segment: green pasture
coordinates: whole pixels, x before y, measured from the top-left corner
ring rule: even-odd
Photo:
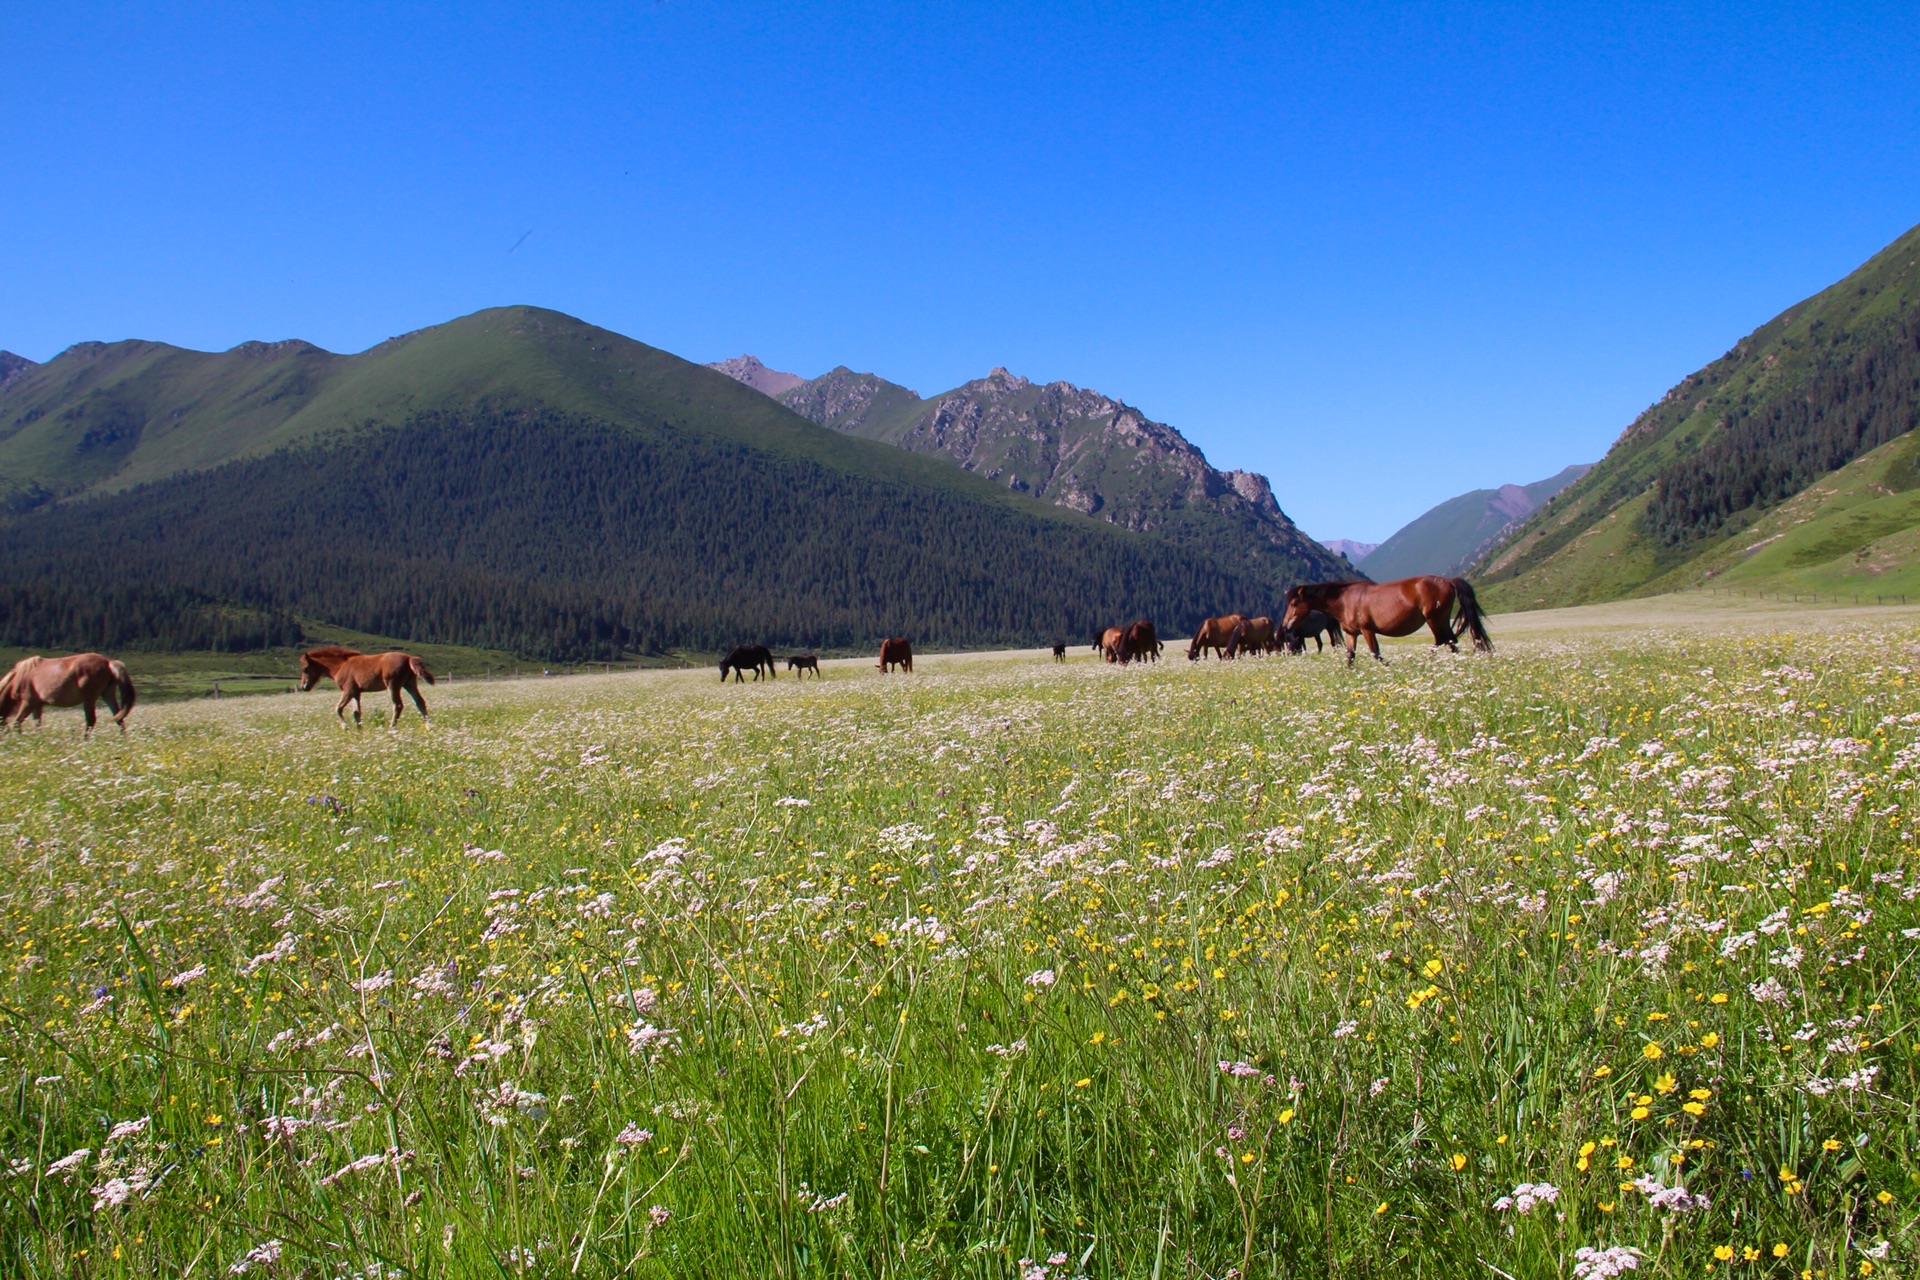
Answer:
[[[1916,1262],[1919,912],[1911,808],[1920,756],[1920,610],[1864,610],[1837,626],[1801,626],[1805,612],[1685,598],[1495,619],[1491,658],[1392,646],[1386,666],[1321,656],[1121,667],[1037,654],[923,657],[914,676],[881,676],[868,658],[826,663],[826,679],[724,685],[707,669],[451,683],[426,690],[433,722],[335,728],[331,693],[143,703],[127,732],[82,740],[73,711],[1,742],[0,1269],[15,1276],[757,1276],[1109,1278],[1912,1275]]]

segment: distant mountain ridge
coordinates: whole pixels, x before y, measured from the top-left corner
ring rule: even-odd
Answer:
[[[1590,469],[1591,464],[1574,464],[1548,478],[1525,485],[1506,484],[1495,488],[1474,490],[1440,503],[1398,530],[1355,564],[1376,581],[1386,581],[1423,574],[1457,576],[1508,529],[1534,512]]]
[[[1344,556],[1355,565],[1373,551],[1380,544],[1363,542],[1344,538],[1327,540],[1322,538],[1321,543],[1330,550]]]
[[[0,390],[0,644],[46,647],[244,647],[287,642],[305,619],[365,633],[575,660],[749,641],[846,649],[901,633],[936,647],[1042,643],[1086,635],[1095,624],[1143,614],[1176,631],[1221,608],[1271,607],[1285,583],[1273,557],[1248,559],[1243,546],[1126,530],[1020,493],[935,458],[823,428],[724,374],[554,311],[494,307],[342,356],[300,341],[252,342],[212,354],[151,342],[79,343],[43,364],[17,364]]]
[[[1802,494],[1817,498],[1827,479],[1920,426],[1920,226],[1906,232],[1841,281],[1793,305],[1742,339],[1724,356],[1684,379],[1633,421],[1593,470],[1492,547],[1475,567],[1496,607],[1549,607],[1673,590],[1702,583],[1729,567],[1728,555],[1750,545],[1750,533],[1793,504],[1800,519],[1818,522],[1815,506],[1798,502]],[[1875,517],[1833,524],[1819,546],[1803,545],[1795,555],[1835,557],[1830,576],[1837,582],[1850,576],[1841,559],[1858,552],[1877,562],[1903,537],[1902,503],[1877,504]],[[1803,559],[1792,580],[1804,590],[1816,562]]]
[[[1206,545],[1286,582],[1351,577],[1351,566],[1300,531],[1280,508],[1264,475],[1216,468],[1181,433],[1117,399],[1063,381],[1040,385],[1003,368],[930,399],[886,379],[840,367],[779,394],[778,401],[814,422],[848,434],[939,457],[998,484],[1136,532],[1154,532],[1194,546]]]

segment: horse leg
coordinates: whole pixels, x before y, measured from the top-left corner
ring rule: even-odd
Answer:
[[[1458,653],[1457,636],[1441,613],[1428,614],[1427,623],[1434,637],[1435,647],[1444,645],[1450,648],[1453,652]]]
[[[427,724],[429,720],[427,709],[417,687],[417,682],[409,682],[405,687],[412,699],[423,721],[423,725]]]
[[[84,699],[83,705],[85,726],[83,732],[83,737],[90,737],[96,725],[96,697],[89,696]]]
[[[102,697],[108,708],[111,717],[118,726],[123,735],[126,731],[126,726],[122,718],[116,695],[110,684],[102,693]]]
[[[348,704],[355,696],[350,690],[343,689],[336,705],[336,716],[344,728],[346,727],[345,710]]]
[[[388,686],[393,706],[390,728],[396,728],[403,713],[402,686],[398,681]]]
[[[1363,628],[1363,634],[1369,649],[1373,657],[1384,664],[1385,660],[1382,656],[1377,640],[1376,632],[1370,628]]]

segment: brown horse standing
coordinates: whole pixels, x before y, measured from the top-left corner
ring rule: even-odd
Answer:
[[[1348,663],[1353,664],[1359,639],[1364,638],[1372,655],[1383,662],[1376,636],[1409,636],[1425,624],[1432,632],[1436,646],[1445,645],[1457,652],[1458,635],[1470,632],[1479,651],[1492,652],[1493,646],[1471,585],[1464,579],[1425,575],[1379,584],[1360,582],[1319,583],[1297,586],[1288,590],[1284,624],[1290,631],[1299,628],[1314,609],[1330,615],[1345,632]],[[1459,629],[1452,624],[1456,602],[1460,610]]]
[[[1115,626],[1104,629],[1097,643],[1107,662],[1114,663],[1123,661],[1125,633],[1122,628]]]
[[[1123,664],[1132,661],[1157,660],[1161,649],[1153,623],[1146,619],[1140,619],[1126,628],[1121,645],[1120,659]]]
[[[30,714],[39,725],[44,707],[83,706],[85,726],[83,736],[90,735],[96,724],[96,703],[104,699],[115,723],[125,732],[125,719],[135,705],[136,692],[125,664],[91,651],[63,658],[25,657],[0,678],[0,730],[12,716],[14,727],[20,727]]]
[[[1188,656],[1190,661],[1198,660],[1204,650],[1215,650],[1222,658],[1230,656],[1228,649],[1235,628],[1245,621],[1244,616],[1236,613],[1206,619],[1196,633],[1190,646]]]
[[[888,638],[883,641],[880,652],[878,668],[884,672],[890,671],[892,665],[898,664],[904,672],[911,673],[913,669],[913,657],[910,642],[905,638]]]
[[[402,690],[410,695],[423,721],[428,721],[428,712],[418,690],[418,679],[423,678],[431,685],[437,681],[421,659],[399,651],[368,655],[340,646],[324,646],[303,653],[300,692],[309,691],[323,677],[330,678],[342,692],[336,707],[336,715],[345,727],[344,710],[349,702],[353,703],[355,727],[361,722],[361,695],[367,691],[390,690],[393,707],[392,725],[396,727],[403,711]]]

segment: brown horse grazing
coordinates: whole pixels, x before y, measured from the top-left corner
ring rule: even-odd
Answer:
[[[1425,575],[1380,584],[1357,582],[1306,584],[1289,589],[1284,623],[1289,630],[1299,629],[1313,610],[1325,611],[1346,633],[1347,663],[1353,664],[1359,639],[1364,638],[1372,655],[1383,662],[1376,636],[1409,636],[1425,624],[1432,632],[1436,646],[1445,645],[1457,652],[1456,640],[1462,633],[1471,633],[1478,651],[1490,652],[1494,649],[1472,587],[1464,579]],[[1460,612],[1458,630],[1452,623],[1456,602]]]
[[[1138,660],[1157,660],[1162,647],[1159,641],[1153,624],[1150,620],[1140,619],[1126,628],[1122,641],[1120,659],[1122,663]]]
[[[96,724],[96,703],[104,699],[115,723],[125,732],[125,719],[135,705],[136,691],[124,664],[97,653],[83,653],[63,658],[25,657],[0,678],[0,730],[12,716],[14,727],[21,727],[29,714],[39,725],[44,707],[83,706],[85,726],[83,736],[90,735]]]
[[[392,725],[397,727],[403,708],[401,695],[403,690],[410,695],[423,721],[428,721],[428,712],[419,692],[417,681],[423,677],[430,685],[437,681],[421,659],[397,650],[370,656],[338,645],[317,648],[303,653],[300,692],[311,690],[322,677],[330,678],[342,692],[336,707],[336,715],[345,727],[344,710],[350,701],[353,705],[355,727],[361,722],[361,694],[384,689],[390,691],[393,707]]]
[[[1106,628],[1101,634],[1098,645],[1108,663],[1123,662],[1125,631],[1118,626]]]
[[[1272,618],[1262,616],[1246,620],[1246,628],[1239,651],[1257,654],[1271,653],[1275,647],[1275,627]]]
[[[879,658],[879,669],[887,673],[893,665],[899,665],[904,672],[911,673],[913,669],[913,656],[910,642],[905,638],[888,638],[882,642]]]
[[[1203,651],[1211,649],[1223,658],[1231,656],[1227,651],[1234,628],[1246,620],[1241,614],[1230,614],[1206,619],[1196,633],[1190,646],[1188,656],[1190,661],[1198,660]]]

